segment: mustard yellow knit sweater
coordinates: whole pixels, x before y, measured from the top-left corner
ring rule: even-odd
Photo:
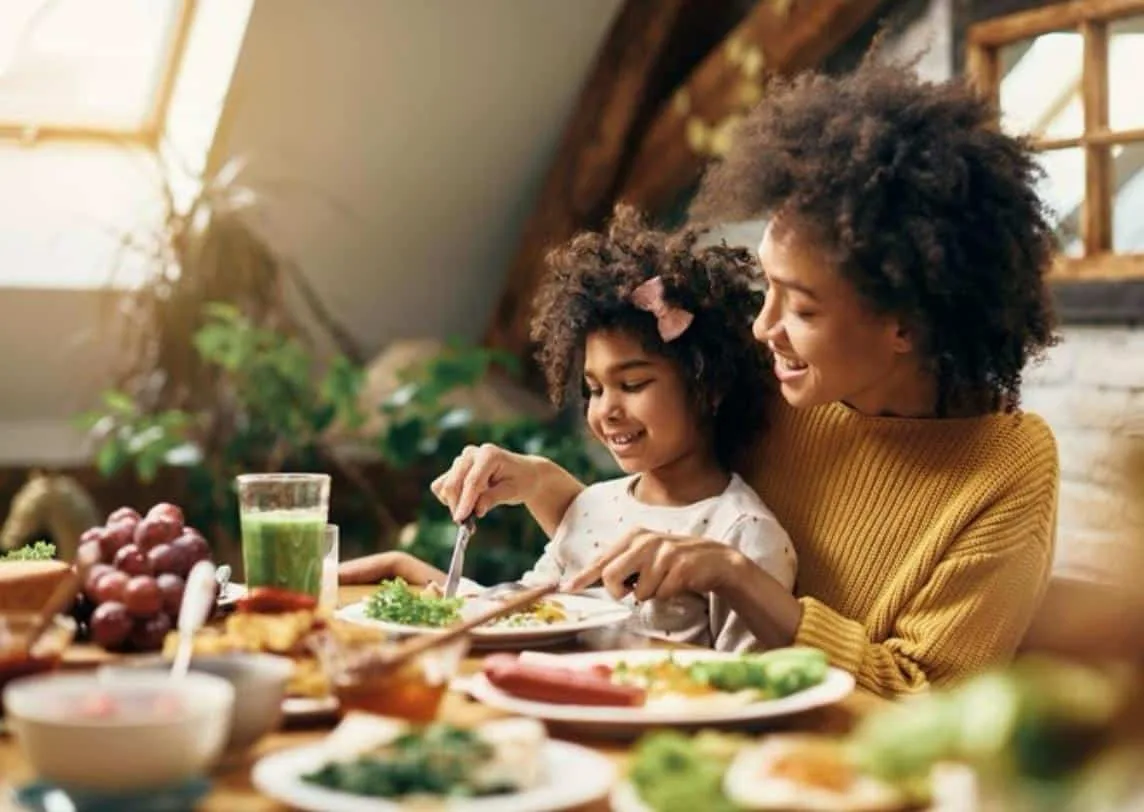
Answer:
[[[762,445],[745,474],[788,531],[797,549],[799,566],[796,588],[804,612],[795,643],[819,647],[829,653],[832,663],[855,674],[860,685],[883,694],[906,693],[947,682],[1011,656],[1030,623],[1047,584],[1054,542],[1059,468],[1055,441],[1045,422],[1033,414],[999,414],[963,419],[908,419],[865,416],[839,403],[797,411],[784,403],[777,405]]]

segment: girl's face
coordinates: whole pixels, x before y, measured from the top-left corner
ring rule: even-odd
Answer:
[[[757,339],[772,348],[775,372],[785,399],[796,408],[841,401],[865,414],[895,414],[903,416],[932,415],[937,395],[933,376],[925,373],[915,355],[912,338],[897,317],[878,313],[861,298],[854,285],[829,264],[824,254],[779,217],[769,223],[759,248],[762,271],[768,286],[766,300],[752,328]]]
[[[668,359],[646,352],[637,339],[625,332],[608,330],[591,333],[586,340],[584,377],[587,394],[587,422],[592,432],[609,450],[625,473],[642,473],[656,470],[709,450],[709,442],[692,405],[680,373]]]

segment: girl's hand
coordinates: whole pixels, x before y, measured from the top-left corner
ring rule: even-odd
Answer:
[[[701,538],[673,535],[636,528],[602,554],[563,587],[569,591],[579,591],[600,580],[611,595],[618,600],[630,592],[639,602],[655,598],[670,598],[683,593],[719,593],[733,580],[735,572],[750,562],[735,549],[723,543]]]
[[[386,579],[401,578],[413,586],[426,586],[431,583],[445,584],[447,574],[413,556],[401,551],[388,551],[342,562],[339,566],[339,583],[343,585],[367,584],[372,585]]]
[[[431,489],[438,500],[448,507],[456,521],[462,521],[471,514],[481,517],[494,507],[524,503],[530,498],[539,478],[536,471],[540,463],[539,458],[513,453],[492,444],[466,447],[454,461],[449,469],[432,483]]]

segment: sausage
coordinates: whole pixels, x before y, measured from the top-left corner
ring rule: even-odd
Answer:
[[[646,699],[646,691],[640,687],[615,684],[605,677],[591,671],[523,663],[514,655],[502,655],[489,656],[484,662],[483,671],[490,683],[509,694],[524,699],[552,704],[630,707],[643,705]]]
[[[316,609],[317,602],[312,596],[274,587],[255,587],[236,601],[238,611],[251,613],[272,614]]]

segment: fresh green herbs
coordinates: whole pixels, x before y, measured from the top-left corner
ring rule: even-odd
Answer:
[[[371,619],[405,625],[427,627],[443,627],[459,620],[462,599],[438,597],[422,594],[414,590],[401,578],[380,582],[377,589],[368,599],[365,610],[365,615]]]
[[[739,737],[702,731],[692,739],[676,731],[664,731],[646,735],[636,747],[630,778],[644,803],[654,812],[733,812],[737,809],[724,795],[722,789],[723,775],[743,740]]]
[[[17,548],[5,554],[0,554],[0,562],[44,560],[50,560],[54,558],[56,553],[55,545],[42,541],[37,541],[23,547]]]
[[[492,748],[470,731],[445,724],[433,724],[400,736],[383,753],[364,755],[353,761],[330,763],[303,777],[307,781],[334,790],[356,795],[387,798],[398,798],[418,794],[458,797],[495,794],[512,791],[513,787],[481,788],[474,780],[474,775],[493,755]]]

